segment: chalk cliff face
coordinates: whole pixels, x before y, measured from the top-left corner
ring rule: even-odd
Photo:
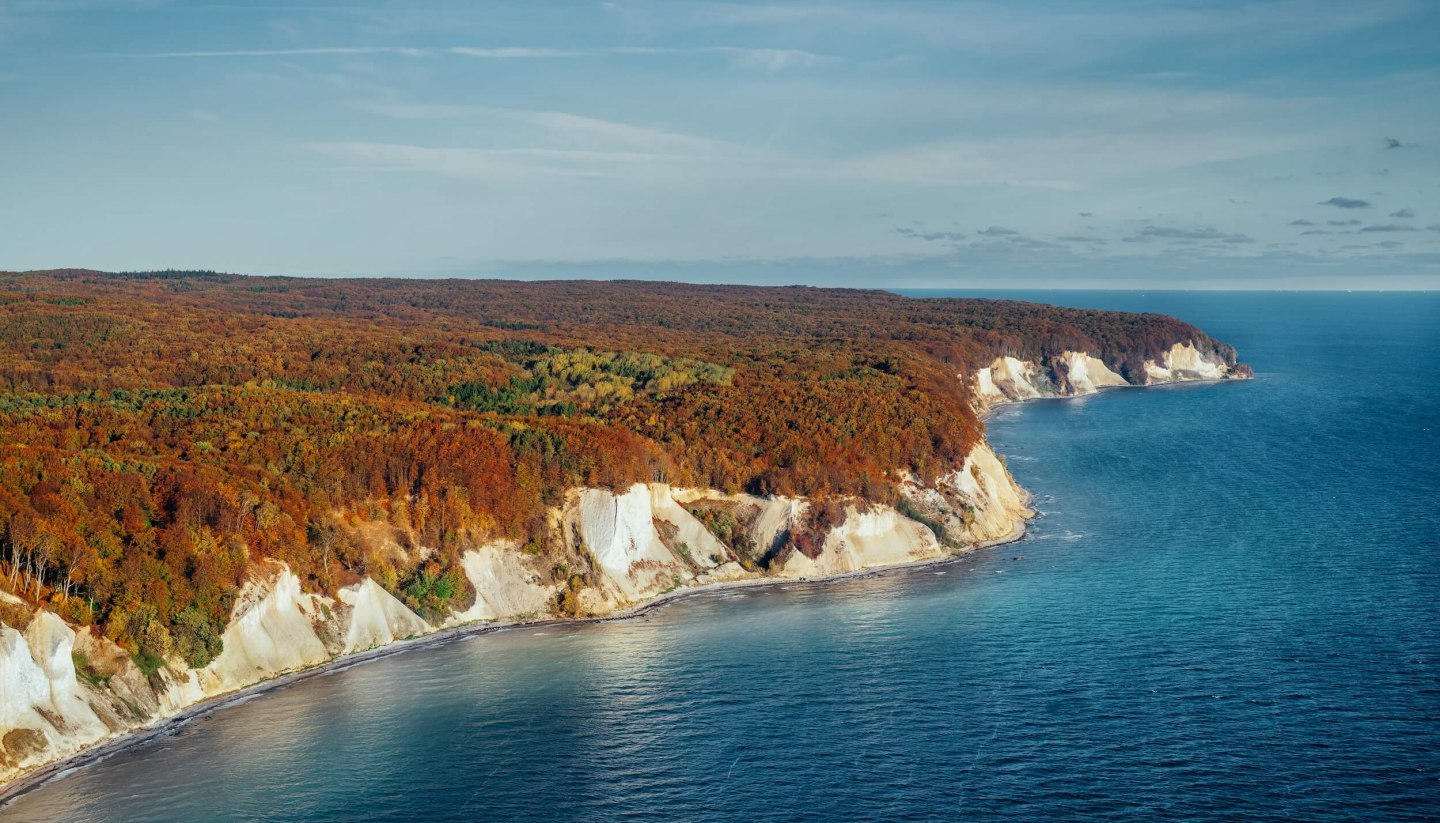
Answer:
[[[373,580],[366,578],[360,583],[342,588],[338,593],[339,600],[351,608],[342,653],[350,653],[388,644],[399,638],[430,633],[431,627]]]
[[[288,671],[302,669],[345,654],[389,644],[397,638],[428,633],[431,627],[370,579],[338,590],[339,600],[302,591],[298,577],[276,562],[266,575],[253,579],[241,592],[223,637],[223,651],[208,666],[194,671],[175,658],[149,676],[142,672],[127,653],[86,629],[75,630],[51,612],[36,610],[23,633],[0,624],[0,779],[7,779],[128,730],[148,725],[207,698],[230,692]],[[76,661],[83,661],[90,670],[85,678],[77,676]]]
[[[108,734],[111,730],[92,707],[91,698],[78,679],[73,660],[76,632],[56,615],[41,611],[33,618],[23,634],[12,626],[0,626],[0,775],[9,774],[71,753]]]
[[[905,485],[904,492],[910,505],[929,522],[939,524],[950,541],[965,544],[979,544],[1006,538],[1022,522],[1033,515],[1027,504],[1028,496],[1015,482],[1008,471],[987,444],[981,443],[973,449],[960,469],[943,476],[933,486],[927,487],[912,481]]]
[[[1068,351],[1045,362],[1023,361],[1011,356],[998,357],[988,366],[978,369],[973,378],[976,402],[982,410],[998,404],[1044,398],[1088,395],[1108,387],[1225,379],[1242,379],[1249,376],[1248,369],[1231,365],[1218,354],[1201,351],[1193,342],[1175,343],[1160,355],[1159,361],[1148,359],[1143,362],[1143,373],[1137,382],[1132,383],[1100,359],[1087,353]]]
[[[1179,382],[1187,380],[1210,380],[1221,379],[1232,376],[1232,369],[1224,362],[1203,354],[1191,343],[1176,343],[1163,355],[1160,363],[1146,360],[1145,369],[1148,383]]]
[[[252,580],[242,592],[229,625],[223,635],[223,652],[208,666],[199,672],[199,682],[205,695],[234,689],[281,671],[299,668],[326,660],[329,655],[316,630],[316,623],[323,619],[320,598],[302,592],[299,579],[287,569],[281,569],[271,579]]]
[[[623,493],[617,494],[601,489],[583,489],[578,494],[578,502],[567,519],[576,526],[584,547],[588,549],[600,572],[602,593],[614,604],[633,602],[675,587],[694,577],[693,571],[685,561],[663,542],[657,527],[651,492],[646,485],[636,484]]]
[[[987,446],[980,444],[960,468],[926,488],[913,479],[905,485],[910,517],[891,507],[854,501],[843,504],[838,520],[818,530],[810,520],[811,504],[801,499],[724,494],[704,489],[675,489],[663,484],[636,484],[624,490],[576,489],[553,518],[575,554],[590,563],[578,599],[584,614],[607,614],[641,604],[674,590],[731,581],[814,578],[946,557],[976,544],[1020,531],[1028,514],[1018,487]],[[327,595],[304,591],[300,579],[281,563],[274,563],[242,589],[222,638],[223,651],[203,669],[189,669],[177,658],[147,676],[125,651],[86,628],[74,629],[52,613],[37,609],[23,631],[0,623],[0,780],[13,777],[130,730],[148,726],[199,702],[290,672],[436,630],[370,578]],[[476,595],[473,603],[449,616],[441,625],[539,619],[553,616],[566,582],[549,579],[516,544],[495,542],[464,553],[461,564]],[[696,516],[703,511],[724,512],[735,525],[727,544]],[[89,674],[79,677],[75,661],[83,660]],[[802,549],[801,533],[814,537]]]
[[[546,579],[528,564],[520,546],[511,542],[494,542],[465,553],[462,558],[462,567],[476,595],[474,603],[470,607],[451,616],[446,625],[450,626],[481,621],[495,621],[505,619],[538,619],[549,615],[556,598],[558,585]]]
[[[1026,496],[988,445],[979,443],[960,466],[928,484],[907,476],[898,508],[854,500],[829,503],[822,514],[811,501],[639,484],[623,489],[576,488],[550,518],[575,565],[570,579],[559,579],[516,544],[496,541],[465,552],[461,562],[475,601],[432,626],[368,577],[328,595],[304,591],[300,579],[276,562],[242,589],[223,637],[223,652],[198,671],[173,658],[157,671],[144,673],[126,652],[87,628],[75,629],[53,614],[36,609],[23,626],[0,625],[0,780],[6,780],[127,731],[151,725],[197,703],[280,675],[463,623],[535,620],[553,616],[567,595],[573,595],[574,614],[608,615],[652,600],[674,590],[735,581],[814,578],[943,558],[976,546],[1018,535],[1031,515]],[[1131,383],[1099,358],[1084,352],[1066,352],[1043,363],[1001,356],[973,376],[976,402],[982,410],[999,403],[1086,394]],[[1185,342],[1144,363],[1143,384],[1245,377],[1249,373]],[[30,607],[1,591],[8,606]]]

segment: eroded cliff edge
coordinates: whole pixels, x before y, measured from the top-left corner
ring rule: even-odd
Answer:
[[[299,578],[282,563],[272,562],[251,577],[237,599],[222,638],[224,650],[203,668],[190,668],[178,656],[144,672],[133,656],[88,628],[71,626],[54,614],[1,591],[5,620],[0,623],[0,780],[11,781],[6,793],[24,786],[24,776],[137,730],[151,728],[191,707],[292,672],[326,664],[404,640],[468,626],[615,615],[672,594],[717,585],[818,578],[942,559],[1023,534],[1028,497],[983,440],[963,460],[929,485],[906,473],[896,506],[843,498],[820,501],[638,483],[624,489],[574,488],[549,513],[550,527],[562,540],[572,563],[561,577],[514,542],[494,541],[465,552],[462,564],[474,601],[434,622],[427,622],[369,577],[339,589],[332,595],[304,591]],[[1233,352],[1206,351],[1187,341],[1126,370],[1130,379],[1094,355],[1069,351],[1040,361],[1001,356],[973,374],[960,374],[980,412],[1002,403],[1090,394],[1109,387],[1249,377],[1249,369],[1234,362]]]

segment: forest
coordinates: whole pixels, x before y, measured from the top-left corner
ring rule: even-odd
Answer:
[[[94,625],[152,670],[174,654],[199,667],[215,657],[234,597],[257,562],[269,557],[287,562],[312,589],[330,591],[369,575],[427,618],[471,597],[457,559],[470,546],[505,537],[537,556],[551,551],[546,514],[574,486],[623,487],[641,480],[755,493],[896,502],[901,470],[928,480],[958,465],[983,433],[964,377],[1003,353],[1042,361],[1068,350],[1089,351],[1135,382],[1144,361],[1185,340],[1234,363],[1234,351],[1175,318],[978,299],[915,299],[881,291],[639,282],[272,278],[185,271],[111,273],[60,270],[0,274],[0,588],[79,624]]]

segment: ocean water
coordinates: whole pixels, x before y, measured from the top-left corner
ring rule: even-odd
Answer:
[[[0,814],[5,821],[147,821],[824,820],[1427,820],[1440,818],[1440,306],[1438,296],[1082,293],[1023,294],[1070,305],[1172,312],[1235,344],[1258,374],[1254,382],[1113,391],[1091,398],[1007,407],[991,422],[990,437],[1043,513],[1027,539],[946,565],[824,585],[795,585],[689,598],[634,621],[495,634],[353,668],[219,711],[169,737],[93,765],[22,797]]]

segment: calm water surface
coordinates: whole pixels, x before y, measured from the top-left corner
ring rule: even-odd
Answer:
[[[6,821],[321,821],[957,819],[1415,820],[1440,818],[1440,439],[1437,422],[1440,302],[1435,296],[1031,293],[1030,300],[1175,313],[1236,344],[1258,374],[1252,383],[1161,388],[1007,408],[991,423],[991,438],[1044,513],[1027,540],[945,566],[823,586],[794,586],[691,598],[635,622],[492,635],[351,669],[220,711],[166,739],[84,769],[26,796],[0,814]]]

